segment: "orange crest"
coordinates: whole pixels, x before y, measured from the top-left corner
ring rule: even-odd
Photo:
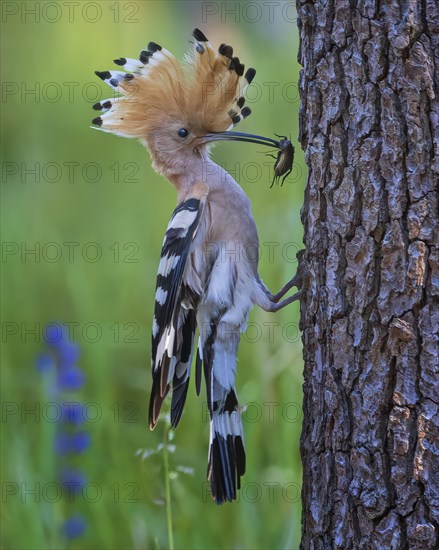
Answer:
[[[233,49],[229,45],[221,44],[216,53],[201,30],[195,29],[193,35],[195,40],[193,52],[186,57],[186,63],[183,67],[171,53],[154,42],[150,42],[145,50],[140,53],[139,60],[123,58],[118,59],[114,62],[128,72],[116,71],[95,72],[121,96],[102,101],[93,106],[95,110],[100,110],[104,113],[92,121],[100,129],[126,137],[136,137],[147,144],[151,135],[165,127],[173,124],[185,126],[196,136],[202,136],[208,133],[225,131],[237,124],[251,112],[249,108],[244,106],[244,91],[254,78],[256,70],[249,68],[244,76],[244,66],[237,57],[233,57]]]

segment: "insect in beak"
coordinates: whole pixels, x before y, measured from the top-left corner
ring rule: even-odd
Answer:
[[[254,143],[279,149],[277,156],[272,155],[276,160],[274,167],[274,176],[271,188],[275,181],[283,176],[281,186],[287,177],[291,172],[294,159],[294,147],[291,142],[285,137],[275,135],[282,138],[280,141],[258,135],[229,131],[224,132],[212,133],[207,134],[202,138],[203,143],[207,143],[217,141],[237,141]]]
[[[278,137],[282,137],[279,142],[279,150],[276,161],[274,167],[274,175],[271,187],[273,187],[275,181],[280,179],[283,176],[281,183],[281,187],[285,180],[291,172],[294,159],[294,147],[291,142],[286,136],[276,136]]]

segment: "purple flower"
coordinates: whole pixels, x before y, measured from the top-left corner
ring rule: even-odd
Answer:
[[[75,390],[79,389],[83,386],[84,382],[84,376],[83,372],[79,367],[75,366],[71,366],[69,367],[60,369],[58,380],[58,384],[61,390]]]
[[[76,433],[72,437],[71,448],[71,452],[80,453],[84,451],[90,446],[91,442],[91,438],[89,433],[85,431],[81,431]]]
[[[79,357],[79,348],[77,344],[69,342],[63,341],[59,347],[59,351],[61,366],[61,368],[68,368],[74,365],[78,361]]]
[[[87,406],[79,402],[69,401],[60,402],[64,392],[78,390],[83,386],[85,379],[84,371],[76,365],[80,355],[78,344],[69,341],[69,332],[59,323],[51,323],[45,326],[45,340],[52,348],[49,352],[38,355],[35,362],[37,370],[41,373],[52,370],[56,376],[57,383],[52,385],[47,391],[54,392],[54,398],[59,402],[61,409],[58,428],[53,441],[53,448],[56,454],[61,457],[58,463],[61,468],[59,479],[65,493],[65,497],[69,503],[74,503],[78,495],[80,495],[86,485],[87,481],[85,474],[80,470],[71,466],[76,462],[72,455],[79,454],[87,450],[92,442],[89,432],[80,429],[79,425],[87,420]],[[82,536],[86,528],[86,521],[81,515],[73,514],[62,524],[62,531],[68,540]]]
[[[60,432],[55,435],[54,442],[54,448],[56,453],[61,455],[69,453],[71,448],[70,435],[64,432]]]
[[[56,347],[61,343],[65,336],[63,328],[59,323],[53,322],[45,326],[44,332],[44,336],[47,343]]]
[[[86,526],[85,520],[82,516],[78,515],[74,515],[65,521],[63,527],[63,531],[65,535],[68,539],[72,539],[80,536],[84,533]]]
[[[39,354],[36,359],[36,366],[37,370],[41,373],[44,373],[50,370],[55,367],[55,363],[54,358],[50,355],[45,353],[43,354]]]
[[[84,474],[79,470],[65,468],[60,474],[60,480],[62,485],[68,489],[69,495],[76,494],[80,493],[84,487],[86,483],[86,478]]]
[[[65,423],[69,423],[75,425],[83,423],[87,418],[87,414],[84,406],[78,402],[64,402],[61,406],[61,420]]]
[[[57,454],[63,455],[71,453],[82,453],[89,447],[91,442],[91,438],[89,433],[85,431],[81,431],[71,434],[64,432],[60,432],[56,434],[54,441],[54,447]]]

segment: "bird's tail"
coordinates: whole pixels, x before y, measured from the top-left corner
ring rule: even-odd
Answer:
[[[236,493],[240,488],[240,478],[245,472],[245,455],[243,429],[238,403],[234,388],[228,392],[225,404],[213,413],[210,424],[210,440],[209,457],[207,478],[210,483],[212,495],[217,504],[221,504],[226,501],[236,500]]]
[[[207,477],[210,484],[212,496],[215,502],[219,504],[236,499],[237,491],[240,487],[240,478],[245,474],[245,453],[243,428],[241,420],[241,414],[236,395],[234,380],[236,368],[236,356],[239,339],[239,330],[225,332],[223,322],[216,327],[212,326],[210,335],[206,338],[203,347],[203,361],[210,416],[210,441]]]

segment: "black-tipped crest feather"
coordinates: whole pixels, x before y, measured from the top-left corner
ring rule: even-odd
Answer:
[[[200,30],[197,28],[195,28],[192,34],[194,38],[198,41],[203,42],[207,42],[208,40],[201,30]]]

